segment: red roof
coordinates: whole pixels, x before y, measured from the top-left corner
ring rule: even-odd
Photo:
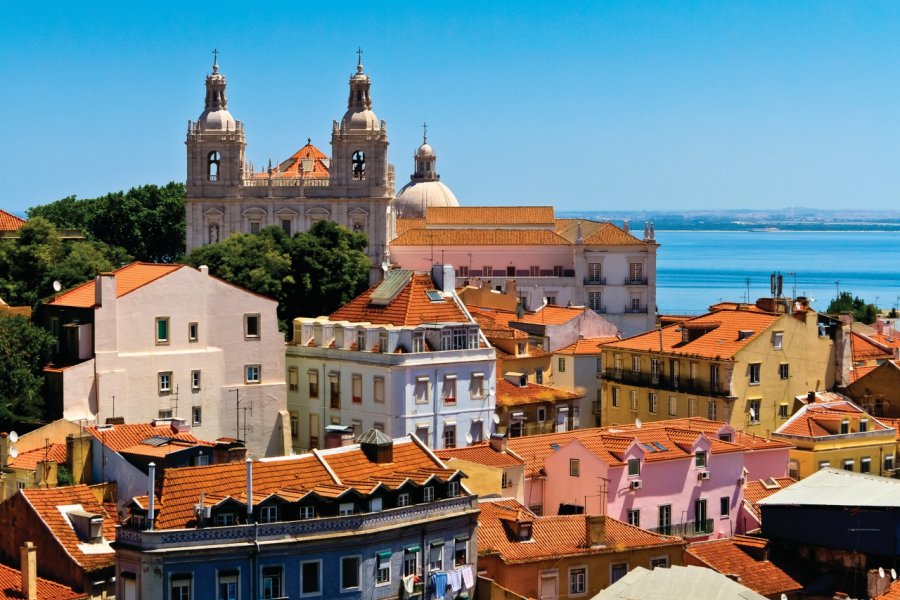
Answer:
[[[900,578],[892,582],[886,592],[873,598],[872,600],[900,600]]]
[[[744,488],[744,500],[752,504],[755,504],[772,494],[793,484],[797,481],[788,477],[782,478],[771,478],[764,480],[758,480],[748,481]]]
[[[273,178],[300,178],[323,179],[329,178],[328,156],[315,147],[311,141],[271,171]],[[253,173],[254,178],[261,179],[268,178],[269,172]],[[305,163],[312,170],[304,170],[304,159],[312,160],[312,163]]]
[[[473,225],[485,227],[500,224],[507,225],[511,224],[529,226],[544,225],[551,226],[555,223],[554,210],[552,206],[469,206],[465,207],[429,207],[425,219],[427,225]]]
[[[555,352],[559,354],[580,355],[586,355],[599,356],[602,352],[601,346],[607,343],[618,341],[618,337],[599,337],[597,338],[583,338],[570,345]]]
[[[553,231],[545,229],[485,229],[481,228],[449,229],[408,229],[390,242],[391,246],[518,246],[570,246],[569,241]],[[429,215],[434,207],[428,209]]]
[[[16,231],[27,222],[23,219],[0,209],[0,231]]]
[[[569,556],[608,554],[653,547],[681,547],[684,541],[677,537],[660,535],[629,525],[608,517],[589,517],[585,515],[545,516],[536,516],[514,499],[484,500],[479,503],[480,513],[478,519],[478,554],[498,554],[505,563],[511,564],[563,558]],[[602,545],[592,545],[587,538],[587,522],[588,518],[604,520],[604,539]],[[531,523],[531,541],[521,541],[509,532],[504,522]]]
[[[793,592],[801,589],[803,586],[770,561],[761,559],[761,555],[769,542],[756,538],[737,535],[732,538],[700,542],[689,545],[685,552],[698,560],[706,566],[725,575],[736,575],[740,577],[740,583],[761,595],[772,597],[776,594]]]
[[[892,352],[882,344],[856,331],[851,331],[850,337],[852,358],[853,362],[864,362],[870,360],[888,360],[893,358]]]
[[[516,385],[503,378],[497,380],[496,397],[496,405],[510,407],[545,402],[557,403],[582,398],[584,394],[579,394],[560,389],[538,384],[528,383],[523,386]]]
[[[774,434],[816,438],[836,435],[840,435],[840,426],[843,421],[864,418],[868,419],[867,432],[884,431],[891,428],[865,412],[862,408],[847,400],[810,404],[804,406],[779,428]],[[849,433],[860,433],[856,425],[852,425]]]
[[[48,461],[52,461],[58,463],[65,463],[67,456],[67,448],[65,443],[50,444],[47,448],[43,447],[19,454],[16,458],[11,458],[8,462],[8,467],[22,470],[35,471],[39,462]]]
[[[175,426],[169,423],[155,425],[151,423],[141,423],[139,424],[125,424],[87,427],[86,431],[99,440],[107,447],[116,452],[125,452],[150,455],[151,456],[164,456],[172,451],[170,450],[161,454],[156,451],[157,447],[142,443],[152,437],[167,438],[174,441],[179,449],[184,448],[186,443],[190,446],[198,445],[215,446],[214,442],[202,441],[189,432],[179,432]],[[168,448],[167,444],[158,448]]]
[[[37,597],[41,600],[77,600],[88,599],[88,595],[84,593],[79,593],[67,587],[49,580],[37,577]],[[21,593],[21,571],[0,564],[0,599],[21,600],[26,597]],[[41,554],[38,550],[38,566],[40,567]]]
[[[135,262],[130,264],[115,271],[116,295],[119,298],[137,289],[181,268],[190,268],[185,265],[172,265]],[[48,304],[52,305],[88,308],[95,306],[95,279],[58,295]]]
[[[115,554],[112,548],[106,545],[104,550],[102,544],[114,541],[116,521],[106,511],[104,507],[96,498],[93,492],[86,484],[52,488],[26,488],[19,491],[38,517],[45,524],[68,555],[83,569],[88,572],[99,570],[115,565]],[[68,519],[58,507],[80,506],[82,511],[103,516],[102,532],[104,541],[90,544],[90,552],[85,552],[81,549],[82,543]]]
[[[376,285],[340,308],[328,317],[332,321],[343,320],[356,323],[388,324],[398,326],[416,326],[425,323],[469,323],[470,320],[453,297],[445,296],[441,301],[432,301],[425,292],[435,290],[435,285],[430,275],[422,274],[413,274],[410,280],[389,304],[385,306],[371,304],[371,297],[381,284]]]
[[[456,459],[489,466],[502,468],[520,466],[524,466],[524,460],[511,451],[497,451],[488,443],[486,442],[466,447],[449,449],[435,450],[435,453],[441,460],[446,461],[452,459]]]

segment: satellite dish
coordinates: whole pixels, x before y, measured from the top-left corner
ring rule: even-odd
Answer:
[[[383,261],[385,262],[382,262],[381,267],[382,269],[385,273],[389,271],[390,266],[388,262],[387,261]]]
[[[636,418],[635,421],[635,427],[637,428],[641,428],[642,426],[642,421],[640,418]]]
[[[879,567],[878,572],[880,578],[884,578],[885,576],[885,572],[883,568],[884,567]]]
[[[495,412],[492,416],[493,421],[495,424],[499,424],[500,422],[500,417]]]
[[[756,412],[754,408],[752,406],[749,410],[749,414],[751,422],[756,420]]]
[[[788,600],[788,598],[786,594],[782,593],[780,597],[780,600]]]
[[[60,292],[62,287],[61,284],[58,280],[54,280],[52,284],[53,290],[56,292]]]
[[[18,432],[12,431],[9,435],[9,439],[12,444],[14,444],[18,441],[19,437],[17,433]]]
[[[893,567],[890,572],[891,574],[892,579],[895,580],[897,579],[897,574],[895,569]]]
[[[18,448],[12,447],[9,450],[9,456],[12,458],[16,458],[19,454]]]
[[[465,437],[467,444],[471,445],[473,442],[473,437],[471,433],[467,433]]]

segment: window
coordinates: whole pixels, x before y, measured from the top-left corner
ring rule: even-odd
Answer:
[[[630,509],[627,513],[627,520],[628,524],[633,526],[640,527],[640,509]]]
[[[419,570],[419,566],[420,546],[411,546],[404,549],[403,572],[404,577],[417,574]]]
[[[291,432],[291,437],[296,439],[299,435],[299,413],[296,411],[289,411],[290,422]]]
[[[207,179],[210,181],[219,181],[220,155],[218,151],[213,151],[208,154],[207,161]]]
[[[788,464],[788,476],[794,479],[800,479],[799,468],[799,461],[791,459]]]
[[[750,424],[759,424],[760,420],[760,407],[761,401],[758,399],[750,399],[749,404],[748,415]]]
[[[728,517],[730,514],[730,498],[726,496],[720,498],[720,517]]]
[[[536,417],[538,422],[542,423],[546,421],[546,407],[541,406],[537,410],[537,415]]]
[[[789,363],[781,363],[779,366],[779,373],[780,379],[785,380],[789,378]]]
[[[553,268],[553,276],[556,277],[562,277],[564,273],[564,269],[562,265],[555,265]]]
[[[570,595],[579,594],[584,594],[586,591],[586,581],[587,571],[586,567],[575,567],[569,569],[569,591]]]
[[[356,349],[359,351],[363,351],[367,350],[367,343],[366,334],[365,330],[358,330],[357,332]]]
[[[191,386],[192,390],[196,391],[201,389],[201,370],[193,370],[191,373]]]
[[[515,277],[516,275],[516,270],[515,266],[507,266],[506,269],[506,273],[507,277]]]
[[[422,377],[417,377],[414,391],[415,397],[415,402],[418,404],[423,404],[428,403],[428,398],[429,378],[426,376]]]
[[[473,373],[471,377],[470,384],[470,391],[472,398],[484,398],[484,375],[481,373]]]
[[[362,403],[362,375],[358,374],[352,374],[352,403]]]
[[[167,394],[171,392],[172,372],[159,372],[158,375],[158,390],[160,394]]]
[[[191,600],[192,576],[188,574],[173,574],[171,581],[171,591],[170,598],[173,600]]]
[[[158,317],[155,319],[156,343],[159,344],[169,344],[169,317]]]
[[[783,403],[779,405],[778,413],[778,417],[782,419],[784,419],[788,418],[788,405],[785,403]]]
[[[191,322],[188,326],[189,330],[188,331],[188,342],[198,342],[198,322]]]
[[[470,434],[472,437],[472,443],[480,443],[483,439],[483,421],[477,420],[473,420],[470,425]]]
[[[852,459],[844,459],[842,462],[842,466],[843,470],[849,471],[853,471],[854,469],[855,460],[851,458]]]
[[[650,563],[650,569],[661,568],[668,568],[668,557],[659,557],[651,558]]]
[[[677,397],[669,395],[668,400],[668,413],[671,417],[677,415]]]
[[[161,419],[171,419],[173,415],[173,413],[172,409],[160,409],[158,412],[158,418]]]
[[[468,542],[469,538],[467,535],[455,538],[454,543],[454,566],[459,567],[468,563]]]
[[[245,338],[260,338],[260,314],[244,314],[244,328]]]
[[[628,459],[628,477],[638,477],[640,474],[640,459]]]
[[[773,348],[777,350],[782,349],[783,345],[783,332],[774,332],[772,339]]]
[[[641,367],[641,358],[638,356],[631,356],[631,362],[632,366],[631,367],[633,373],[640,373]]]
[[[706,451],[702,451],[698,450],[695,454],[695,466],[699,468],[705,468],[707,465],[707,455]]]
[[[865,418],[861,418],[859,421],[859,432],[866,432],[868,428],[868,420]]]
[[[379,346],[379,352],[384,353],[389,352],[389,335],[385,332],[379,332],[378,342]]]
[[[329,373],[329,390],[330,408],[335,409],[340,409],[341,404],[340,401],[340,379],[338,373]]]
[[[218,600],[237,600],[238,596],[239,582],[239,575],[237,570],[229,570],[227,571],[220,571],[218,574]]]
[[[198,406],[193,406],[191,411],[192,415],[192,426],[198,426],[202,424],[202,407]]]
[[[695,533],[709,533],[708,528],[706,523],[707,519],[707,503],[706,499],[699,499],[695,501],[695,514],[694,529]]]
[[[460,483],[457,481],[448,482],[448,486],[447,497],[458,497],[460,494]]]
[[[425,351],[424,336],[423,332],[414,332],[412,339],[412,353],[421,353]]]
[[[482,273],[483,277],[492,277],[493,275],[493,270],[492,266],[483,266],[482,269]]]
[[[346,556],[341,558],[341,591],[355,590],[360,588],[360,582],[361,578],[360,574],[361,560],[359,556]]]
[[[308,371],[309,389],[309,398],[319,398],[319,375],[318,371],[314,370]]]
[[[311,519],[315,517],[315,508],[312,506],[299,506],[299,519],[304,520]]]
[[[341,503],[339,506],[339,516],[345,516],[352,515],[355,511],[355,506],[351,501],[350,503]]]
[[[611,387],[611,406],[617,408],[620,404],[619,398],[620,388],[616,387]]]
[[[535,371],[535,382],[538,384],[543,384],[543,371],[539,366]]]
[[[375,421],[373,424],[372,428],[383,433],[385,429],[385,427],[384,423]]]
[[[259,364],[255,365],[247,365],[245,368],[245,383],[260,383],[261,379],[261,368]]]
[[[351,419],[351,425],[354,437],[359,438],[362,433],[362,421],[359,419]]]
[[[659,507],[658,524],[658,533],[666,535],[671,535],[672,530],[671,521],[672,505],[662,505]]]
[[[840,433],[843,434],[847,434],[849,433],[850,425],[849,420],[843,420],[840,425]]]
[[[761,367],[760,363],[753,363],[749,365],[749,382],[752,386],[760,383],[760,371]]]
[[[225,512],[216,514],[215,519],[215,526],[230,526],[235,524],[235,514],[230,512]]]
[[[631,411],[638,411],[638,390],[630,390],[630,407]]]
[[[270,600],[283,597],[283,571],[281,566],[276,567],[264,567],[262,570],[262,598],[265,600]]]
[[[628,571],[628,567],[627,563],[615,563],[610,566],[610,585],[616,582],[626,575]]]
[[[359,181],[365,180],[366,176],[366,160],[365,153],[361,148],[353,153],[352,158],[352,179]]]
[[[467,266],[461,266],[457,269],[457,273],[459,277],[466,278],[469,276],[469,267]]]
[[[443,436],[443,440],[444,448],[456,448],[456,424],[445,424],[444,429]]]
[[[505,489],[511,487],[512,487],[513,483],[511,478],[505,469],[502,473],[501,482],[501,488]]]
[[[447,404],[456,404],[456,375],[445,375],[442,387],[442,393],[443,401]]]
[[[654,358],[650,360],[650,364],[651,384],[658,384],[660,376],[661,366],[660,360]]]
[[[564,373],[566,368],[566,361],[564,357],[559,357],[558,360],[558,372],[560,373]]]
[[[717,402],[714,400],[709,400],[708,409],[708,419],[715,421],[717,417]]]
[[[884,458],[884,470],[886,475],[890,475],[889,471],[890,472],[894,470],[894,462],[895,458],[894,455],[886,455]]]
[[[259,508],[259,521],[263,523],[267,523],[274,522],[278,520],[278,507],[275,505],[267,505]]]
[[[602,263],[588,263],[588,275],[589,283],[595,284],[599,284],[602,279]]]
[[[435,498],[435,490],[434,486],[427,486],[423,488],[423,502],[433,502]]]
[[[688,417],[693,417],[697,416],[697,398],[688,398]]]
[[[321,560],[314,560],[310,561],[301,561],[301,597],[306,596],[312,596],[321,595],[322,591],[322,564]]]
[[[867,457],[860,458],[860,473],[871,473],[871,458]]]
[[[642,278],[643,268],[643,263],[631,262],[629,265],[629,278],[631,282],[640,282]]]
[[[648,392],[648,409],[650,413],[657,413],[658,405],[658,400],[656,392]]]
[[[429,561],[428,566],[430,571],[438,571],[443,569],[443,542],[432,542],[429,549]]]
[[[719,391],[719,366],[714,364],[710,366],[710,390],[715,393]]]
[[[379,376],[375,376],[373,382],[373,390],[374,402],[379,403],[384,403],[385,399],[385,385],[384,378]]]
[[[417,425],[416,429],[415,434],[426,446],[430,446],[431,443],[429,439],[429,429],[427,425]]]
[[[570,476],[575,477],[580,477],[580,459],[574,458],[569,460],[569,468]]]
[[[410,505],[411,499],[410,493],[406,492],[398,494],[397,501],[397,506],[402,507]]]
[[[818,467],[820,469],[830,467],[830,461],[820,461]]]
[[[602,296],[601,292],[596,291],[588,292],[588,304],[590,309],[596,312],[604,312],[602,302]]]
[[[297,367],[290,367],[288,370],[288,382],[290,391],[299,391],[299,375]]]

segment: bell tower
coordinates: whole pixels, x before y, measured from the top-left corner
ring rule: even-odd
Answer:
[[[245,141],[243,123],[235,120],[227,109],[226,78],[219,70],[217,59],[218,52],[214,50],[214,61],[211,74],[206,77],[205,108],[196,122],[189,121],[186,141],[187,149],[187,196],[198,198],[221,197],[234,195],[242,180],[244,163]]]
[[[361,59],[362,50],[358,50],[357,72],[350,77],[349,84],[350,90],[347,110],[340,122],[334,121],[332,135],[332,156],[330,183],[333,192],[341,196],[374,198],[393,197],[395,187],[394,174],[387,160],[387,134],[385,121],[379,121],[373,110],[370,93],[371,79],[364,71]]]

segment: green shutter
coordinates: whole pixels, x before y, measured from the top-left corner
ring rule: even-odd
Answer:
[[[383,551],[385,552],[381,552],[377,553],[377,557],[381,559],[386,559],[384,560],[390,559],[392,555],[392,551]]]

